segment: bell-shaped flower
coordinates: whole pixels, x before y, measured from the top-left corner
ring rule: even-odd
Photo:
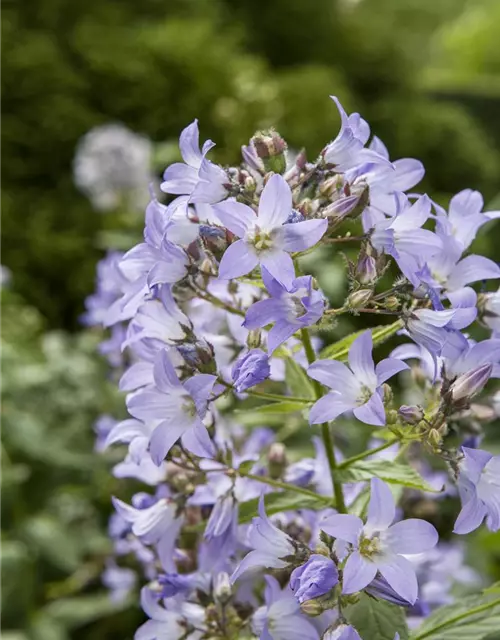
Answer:
[[[198,374],[181,383],[177,375],[166,350],[161,350],[154,363],[154,375],[155,387],[148,387],[141,390],[127,398],[127,408],[132,416],[147,423],[153,422],[155,425],[150,440],[150,453],[154,462],[159,465],[177,440],[181,438],[184,446],[196,455],[209,456],[213,453],[213,446],[205,426],[202,421],[205,416],[209,399],[217,376],[206,374]]]
[[[247,541],[248,545],[253,549],[245,556],[231,576],[231,583],[235,582],[241,575],[250,569],[259,567],[272,568],[283,568],[289,565],[289,561],[296,553],[296,546],[293,540],[285,533],[273,525],[267,516],[264,504],[264,495],[260,497],[258,509],[259,516],[253,518]]]
[[[370,135],[370,128],[368,124],[358,113],[354,113],[348,116],[337,97],[330,96],[337,106],[341,119],[341,128],[336,138],[326,146],[322,153],[325,163],[334,166],[334,170],[338,173],[343,173],[356,166],[367,162],[387,164],[390,168],[391,164],[387,158],[373,150],[365,147]]]
[[[409,519],[392,524],[396,515],[394,498],[388,486],[378,478],[372,478],[371,483],[371,493],[366,524],[358,516],[347,514],[338,514],[328,517],[321,523],[321,527],[325,532],[339,540],[350,544],[352,549],[343,570],[343,593],[348,594],[360,591],[372,582],[379,571],[395,592],[412,605],[418,597],[418,585],[413,564],[404,556],[422,553],[432,548],[438,543],[438,534],[434,527],[428,522],[418,519]]]
[[[252,628],[255,634],[263,640],[319,640],[319,633],[308,617],[301,613],[299,604],[288,586],[282,590],[276,578],[266,574],[265,578],[266,584],[264,595],[265,599],[265,605],[257,609],[252,617]]]
[[[252,349],[239,356],[234,365],[232,371],[233,385],[237,392],[242,392],[269,378],[271,372],[270,368],[268,355],[260,349]]]
[[[419,272],[423,267],[428,259],[442,249],[442,242],[436,234],[426,229],[421,228],[430,216],[431,210],[431,202],[427,195],[420,196],[412,205],[404,194],[399,193],[397,197],[397,212],[394,217],[377,222],[372,230],[370,241],[373,247],[378,251],[392,256],[407,279],[416,287],[420,284]]]
[[[262,191],[257,214],[250,207],[235,201],[227,201],[215,206],[217,215],[225,227],[240,239],[229,246],[222,257],[219,267],[219,278],[227,280],[248,274],[259,264],[265,267],[274,278],[285,285],[290,284],[296,274],[290,252],[304,251],[317,243],[327,230],[327,219],[313,219],[300,222],[285,224],[292,211],[292,193],[286,181],[279,174],[273,174]]]
[[[455,523],[454,532],[458,534],[466,534],[478,528],[485,518],[487,527],[492,531],[498,531],[500,527],[500,456],[494,456],[486,451],[461,447],[465,457],[459,464],[458,488],[462,504],[462,508]]]
[[[385,426],[386,419],[380,386],[398,372],[409,368],[402,360],[391,358],[384,359],[375,367],[372,356],[373,344],[371,330],[362,333],[353,343],[349,351],[348,362],[349,366],[335,360],[318,360],[308,368],[308,375],[331,389],[329,393],[318,400],[311,409],[309,419],[310,424],[324,423],[333,420],[343,413],[352,411],[358,420],[376,426]]]
[[[302,276],[294,279],[290,284],[286,286],[277,280],[263,266],[262,271],[262,277],[271,298],[258,301],[248,309],[243,326],[250,330],[256,329],[274,323],[268,335],[268,350],[270,354],[297,331],[301,328],[314,324],[322,317],[325,305],[325,299],[321,292],[313,288],[313,280],[311,276]]]

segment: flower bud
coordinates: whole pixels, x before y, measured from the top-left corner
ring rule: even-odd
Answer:
[[[201,373],[212,374],[216,373],[217,369],[214,350],[212,345],[204,339],[200,339],[194,343],[186,343],[177,345],[177,350],[183,358],[187,364],[197,370]]]
[[[268,355],[260,349],[252,349],[239,357],[233,367],[232,372],[232,377],[236,391],[241,392],[263,381],[269,377],[270,373],[270,368]]]
[[[261,347],[262,341],[262,333],[260,329],[253,329],[248,332],[247,341],[247,345],[249,349],[256,349]]]
[[[359,258],[356,268],[356,276],[358,281],[362,284],[370,284],[374,282],[378,277],[376,260],[372,256],[364,255]]]
[[[286,453],[286,448],[284,444],[276,442],[271,445],[268,453],[269,473],[272,479],[277,479],[281,477],[288,463]]]
[[[281,174],[286,170],[286,159],[285,154],[287,145],[283,138],[274,130],[270,130],[258,132],[253,137],[251,141],[258,157],[262,159],[266,171],[270,171]]]
[[[324,610],[322,603],[315,599],[311,599],[302,603],[300,606],[301,611],[306,615],[314,617],[314,616],[318,616],[322,614]]]
[[[396,296],[390,296],[384,300],[385,307],[389,310],[393,311],[397,310],[400,306],[400,302]]]
[[[453,403],[460,403],[465,400],[467,401],[480,392],[484,387],[490,378],[493,367],[492,363],[486,363],[460,376],[454,381],[449,390],[451,397]]]
[[[232,592],[229,575],[225,572],[220,572],[215,576],[214,585],[214,596],[216,600],[223,604],[227,603],[230,598],[231,598]]]
[[[394,396],[391,386],[387,383],[382,384],[383,398],[383,402],[385,406],[389,405],[392,401]]]
[[[429,444],[434,448],[438,448],[441,446],[442,442],[442,438],[439,432],[435,429],[431,429],[428,433],[428,436],[427,434]]]
[[[347,299],[347,306],[352,309],[362,308],[368,303],[371,298],[373,294],[372,290],[366,289],[362,289],[351,293]]]
[[[424,412],[422,408],[418,406],[413,406],[403,405],[398,409],[398,413],[401,419],[408,424],[415,425],[419,423],[424,417]]]

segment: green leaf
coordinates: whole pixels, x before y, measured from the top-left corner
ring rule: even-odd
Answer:
[[[395,633],[398,632],[401,640],[408,640],[408,631],[406,623],[406,617],[404,608],[394,605],[382,600],[377,600],[362,593],[358,602],[352,605],[348,605],[344,610],[344,614],[348,622],[354,626],[363,640],[394,640]]]
[[[315,392],[311,380],[307,375],[304,369],[291,357],[285,357],[285,380],[293,395],[301,397],[315,399]]]
[[[436,609],[414,632],[412,636],[413,640],[480,640],[487,637],[498,638],[498,632],[500,628],[500,598],[498,593],[485,593],[479,595],[461,598],[459,602]]]
[[[63,626],[68,629],[75,628],[103,617],[108,616],[118,611],[125,610],[133,604],[130,600],[126,600],[119,602],[112,601],[108,592],[103,592],[99,594],[87,595],[59,599],[51,603],[42,609],[42,613],[49,619]]]
[[[234,411],[235,414],[242,413],[256,412],[260,414],[286,414],[302,410],[310,406],[304,403],[289,401],[285,401],[283,402],[279,402],[267,404],[252,408],[243,409],[240,411]]]
[[[328,358],[343,361],[347,360],[349,350],[352,344],[357,337],[362,334],[365,330],[360,330],[347,336],[333,344],[329,345],[322,350],[320,354],[320,358]],[[381,344],[397,333],[403,326],[402,320],[398,320],[391,324],[378,326],[371,329],[373,342],[374,347]]]
[[[338,469],[339,479],[344,483],[366,481],[375,476],[383,480],[387,483],[401,485],[414,489],[430,492],[439,493],[436,489],[426,482],[415,469],[405,463],[391,462],[383,460],[375,460],[369,461],[363,460],[354,463],[348,467]]]
[[[273,492],[265,495],[265,508],[268,516],[281,512],[300,509],[320,510],[325,508],[331,504],[331,499],[327,497],[301,494],[290,491],[284,491],[280,492]],[[258,507],[259,499],[255,498],[241,503],[239,509],[239,523],[245,523],[251,521],[252,518],[258,515]]]

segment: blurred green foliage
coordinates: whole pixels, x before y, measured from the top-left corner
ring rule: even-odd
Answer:
[[[108,224],[73,186],[71,168],[76,142],[93,126],[117,120],[159,142],[176,139],[181,128],[195,117],[200,117],[202,134],[217,141],[216,157],[223,162],[236,161],[239,148],[257,128],[274,124],[295,148],[306,146],[312,156],[337,132],[338,116],[327,95],[337,93],[349,109],[358,110],[372,123],[374,132],[386,141],[393,155],[422,158],[428,171],[424,186],[432,195],[448,195],[465,187],[479,188],[489,200],[497,193],[500,155],[491,137],[500,138],[498,119],[493,117],[500,100],[498,88],[500,72],[495,36],[500,17],[496,0],[469,1],[463,0],[317,0],[308,4],[298,0],[146,0],[139,3],[128,0],[73,0],[31,0],[3,4],[3,153],[3,262],[15,273],[14,288],[41,311],[52,327],[76,328],[84,296],[91,291],[95,263],[100,254],[97,234]],[[476,89],[479,75],[484,81],[479,102]],[[451,79],[441,86],[443,72]],[[449,102],[454,91],[460,98]]]
[[[112,382],[105,384],[108,368],[94,356],[99,336],[88,332],[72,336],[62,331],[77,329],[84,297],[92,291],[96,261],[102,255],[103,237],[141,226],[126,212],[100,216],[73,184],[72,163],[77,142],[90,128],[116,120],[162,144],[165,161],[173,161],[179,130],[198,116],[203,136],[218,142],[213,154],[221,162],[237,162],[239,149],[256,129],[275,125],[295,150],[305,145],[313,157],[338,131],[338,115],[327,95],[336,93],[348,109],[362,112],[395,157],[413,156],[422,160],[428,172],[422,187],[442,201],[466,186],[482,190],[487,202],[497,195],[500,170],[500,58],[496,35],[500,26],[500,6],[497,0],[207,0],[24,0],[3,2],[3,262],[12,272],[12,290],[4,292],[2,337],[3,615],[6,640],[129,639],[141,616],[135,604],[120,611],[110,603],[98,580],[109,545],[105,531],[111,492],[117,488],[104,462],[94,454],[91,425],[100,412],[124,411]],[[474,565],[500,578],[498,537],[481,531],[473,540]],[[322,267],[323,285],[332,299],[343,297],[340,257]],[[494,255],[494,235],[482,234],[480,251]],[[338,324],[338,336],[355,328],[350,324]]]

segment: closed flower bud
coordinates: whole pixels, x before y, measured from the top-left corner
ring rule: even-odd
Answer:
[[[462,401],[470,399],[479,393],[484,387],[490,378],[493,367],[492,363],[486,363],[458,377],[451,386],[449,391],[453,403],[459,403]]]
[[[313,617],[321,615],[323,613],[324,609],[323,605],[318,600],[312,599],[302,603],[300,606],[301,611],[306,615]]]
[[[185,343],[177,346],[177,349],[187,364],[197,370],[201,373],[212,374],[216,373],[217,368],[213,346],[209,342],[204,339],[202,339],[193,343]]]
[[[359,258],[356,269],[356,276],[358,281],[362,284],[370,284],[374,282],[378,277],[376,260],[371,256],[365,255]]]
[[[233,367],[232,376],[236,391],[241,392],[263,381],[269,377],[270,373],[270,368],[268,355],[260,349],[252,349],[239,357]]]
[[[269,473],[272,478],[276,479],[282,476],[283,472],[287,465],[288,461],[287,462],[286,448],[283,443],[274,443],[270,446],[268,454]]]
[[[395,296],[390,296],[384,300],[385,307],[389,310],[396,310],[400,307],[400,303],[397,297]]]
[[[383,395],[383,399],[384,405],[388,405],[392,402],[393,398],[393,393],[392,389],[389,384],[385,383],[382,386]]]
[[[398,413],[401,419],[405,422],[411,425],[415,425],[419,423],[424,417],[424,412],[422,408],[418,406],[413,406],[403,405],[399,408]]]
[[[329,197],[338,192],[342,192],[344,181],[344,177],[338,174],[325,180],[319,184],[319,193],[325,197]]]
[[[442,443],[442,438],[439,432],[435,429],[431,429],[428,434],[428,441],[431,446],[435,448],[439,448]]]
[[[251,141],[258,157],[262,159],[266,171],[270,171],[281,174],[285,172],[286,166],[286,160],[285,153],[287,148],[287,144],[284,140],[274,129],[260,132],[256,133]]]
[[[220,572],[215,576],[214,585],[214,596],[216,600],[223,604],[227,602],[231,598],[232,592],[229,575],[225,572]]]
[[[260,329],[253,329],[248,332],[247,341],[247,345],[249,349],[256,349],[260,347],[262,343],[262,333]]]
[[[302,610],[309,615],[318,615],[322,609],[321,604],[314,600],[328,593],[338,582],[338,571],[334,562],[328,557],[317,554],[312,554],[306,563],[295,569],[292,573],[290,579],[290,586],[293,591],[298,602],[302,605],[312,603],[309,611]]]
[[[347,299],[347,306],[352,309],[363,308],[370,300],[373,294],[372,290],[366,289],[361,289],[349,295]]]

